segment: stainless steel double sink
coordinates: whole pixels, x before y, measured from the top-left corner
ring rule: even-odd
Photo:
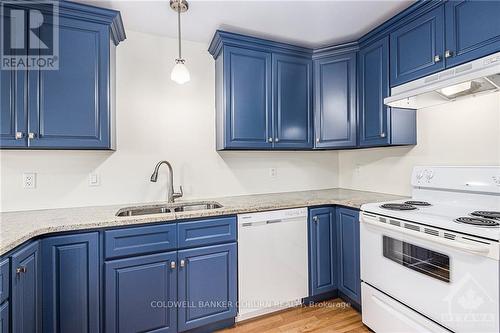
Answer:
[[[191,211],[208,210],[222,208],[222,205],[217,202],[213,201],[205,201],[201,202],[177,203],[172,203],[157,205],[136,206],[132,207],[126,207],[119,210],[115,215],[120,217],[127,216],[136,216],[154,214],[170,213]]]

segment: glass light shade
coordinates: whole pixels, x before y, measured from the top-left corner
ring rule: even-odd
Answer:
[[[190,74],[186,66],[181,62],[177,62],[173,69],[172,70],[171,75],[171,79],[179,84],[183,84],[189,81],[190,81]]]

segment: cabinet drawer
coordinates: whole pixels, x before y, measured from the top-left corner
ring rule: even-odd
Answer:
[[[125,256],[138,255],[148,253],[165,251],[174,249],[177,247],[176,224],[172,223],[173,224],[150,226],[129,228],[105,231],[104,235],[105,259]]]
[[[182,248],[207,245],[226,242],[236,241],[236,217],[223,217],[225,218],[220,218],[197,221],[178,223],[178,244],[179,248]]]
[[[0,304],[2,303],[9,298],[9,283],[10,271],[9,260],[8,258],[6,259],[1,261],[0,264]]]

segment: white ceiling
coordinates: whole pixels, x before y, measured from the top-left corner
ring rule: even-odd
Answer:
[[[274,39],[310,47],[318,47],[355,40],[392,16],[411,5],[414,1],[408,0],[376,1],[372,0],[356,1],[340,1],[336,0],[322,1],[307,0],[297,1],[262,0],[244,1],[228,0],[224,1],[188,0],[190,7],[188,12],[182,15],[183,39],[205,43],[208,45],[216,29],[221,29],[234,32],[247,33],[255,36]],[[77,0],[77,1],[115,9],[121,11],[126,30],[130,30],[176,37],[177,32],[176,13],[170,9],[168,0]]]

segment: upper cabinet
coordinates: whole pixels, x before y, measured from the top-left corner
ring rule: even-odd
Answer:
[[[444,55],[444,6],[440,6],[404,25],[390,35],[391,86],[395,86],[438,71],[445,68]]]
[[[312,148],[312,63],[308,49],[224,32],[218,30],[209,50],[216,60],[216,96],[217,150],[244,149],[303,149]]]
[[[500,1],[462,1],[448,1],[415,18],[391,33],[390,49],[391,59],[391,86],[395,86],[465,62],[471,61],[500,51]]]
[[[54,39],[54,49],[57,59],[57,65],[53,68],[30,68],[13,72],[6,70],[1,70],[1,114],[2,122],[0,143],[2,148],[84,149],[114,149],[114,76],[115,48],[125,37],[119,12],[67,2],[59,2],[59,16],[53,17],[49,7],[37,6],[44,16],[44,20],[51,23],[42,24],[28,42],[31,47],[28,58],[40,59],[44,57],[44,41]],[[29,17],[30,4],[17,8],[25,11],[25,16]]]
[[[373,146],[384,145],[389,143],[388,131],[389,117],[388,107],[384,104],[383,99],[389,95],[389,42],[388,37],[386,37],[368,46],[361,49],[358,56],[359,60],[358,70],[359,80],[359,137],[361,146]]]
[[[280,148],[312,148],[312,73],[311,69],[312,65],[311,60],[299,57],[281,54],[273,54],[273,107],[275,120],[274,123],[274,139],[275,147]]]
[[[416,144],[416,110],[393,108],[389,107],[384,104],[383,99],[389,95],[389,41],[387,36],[367,46],[362,47],[358,55],[358,86],[359,96],[358,109],[359,143],[359,147],[370,147],[394,145],[412,145]]]
[[[482,57],[492,53],[500,51],[500,1],[449,1],[445,4],[446,24],[446,46],[445,57],[447,66],[452,66]]]
[[[356,146],[356,52],[344,54],[331,56],[314,60],[314,73],[315,79],[314,88],[315,148],[347,148]]]
[[[224,48],[224,54],[220,61],[224,58],[223,69],[224,75],[223,84],[229,88],[225,91],[225,110],[217,110],[224,114],[217,114],[223,118],[225,139],[224,148],[272,148],[272,124],[271,81],[271,53],[232,47]]]

